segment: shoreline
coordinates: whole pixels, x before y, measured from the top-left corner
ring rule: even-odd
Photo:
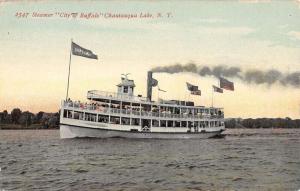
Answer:
[[[25,127],[27,126],[18,125],[20,124],[0,124],[0,130],[55,130],[59,129],[59,126],[55,127],[45,127],[41,124],[35,124]]]

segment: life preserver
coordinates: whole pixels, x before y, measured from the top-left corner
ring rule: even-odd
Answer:
[[[143,128],[142,126],[142,131],[150,131],[150,128],[148,126],[144,126]]]

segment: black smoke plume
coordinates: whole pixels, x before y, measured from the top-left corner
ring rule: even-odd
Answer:
[[[300,71],[295,72],[291,73],[283,73],[277,70],[273,69],[264,71],[255,69],[249,70],[244,70],[239,67],[229,67],[224,65],[210,66],[197,65],[193,63],[189,63],[184,65],[180,64],[176,64],[167,66],[157,67],[154,68],[150,71],[157,73],[167,73],[172,74],[186,72],[193,73],[202,76],[213,76],[217,78],[222,77],[233,78],[237,78],[244,82],[251,84],[263,84],[272,85],[276,83],[285,86],[291,86],[295,87],[300,88]]]

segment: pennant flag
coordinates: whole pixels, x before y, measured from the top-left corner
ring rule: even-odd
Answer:
[[[228,90],[234,91],[234,83],[229,81],[230,80],[228,80],[224,78],[220,77],[220,88],[222,88]]]
[[[193,85],[187,82],[186,81],[187,89],[190,91],[197,91],[198,90],[198,86]]]
[[[195,91],[191,91],[192,96],[193,95],[197,95],[201,96],[201,90],[197,90]]]
[[[158,91],[166,92],[167,91],[160,89],[158,86]]]
[[[156,79],[152,78],[151,84],[153,88],[154,87],[158,85],[158,81]]]
[[[71,45],[72,54],[75,55],[84,57],[92,59],[98,59],[98,56],[95,54],[90,50],[83,48],[75,43],[73,41]]]
[[[213,84],[213,88],[214,92],[223,93],[223,89],[220,88],[214,85]]]

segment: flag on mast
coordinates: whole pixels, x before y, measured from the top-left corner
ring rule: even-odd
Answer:
[[[198,86],[193,85],[187,82],[186,81],[187,89],[190,91],[197,91],[198,90]]]
[[[95,54],[90,50],[84,48],[73,42],[72,42],[71,46],[72,54],[75,55],[84,57],[92,59],[98,59],[98,56]]]
[[[192,96],[193,95],[197,95],[201,96],[201,90],[196,90],[198,91],[191,91]]]
[[[164,90],[160,89],[159,85],[158,87],[158,91],[167,92]]]
[[[228,90],[234,91],[234,83],[224,78],[220,77],[220,88],[222,88]]]
[[[200,95],[201,97],[201,90],[198,89],[198,86],[193,85],[187,82],[186,81],[187,88],[191,93],[193,95]]]
[[[214,92],[223,93],[223,89],[220,88],[214,85],[212,86],[214,91]]]
[[[158,81],[156,79],[152,78],[151,85],[153,87],[157,86],[158,85]]]

